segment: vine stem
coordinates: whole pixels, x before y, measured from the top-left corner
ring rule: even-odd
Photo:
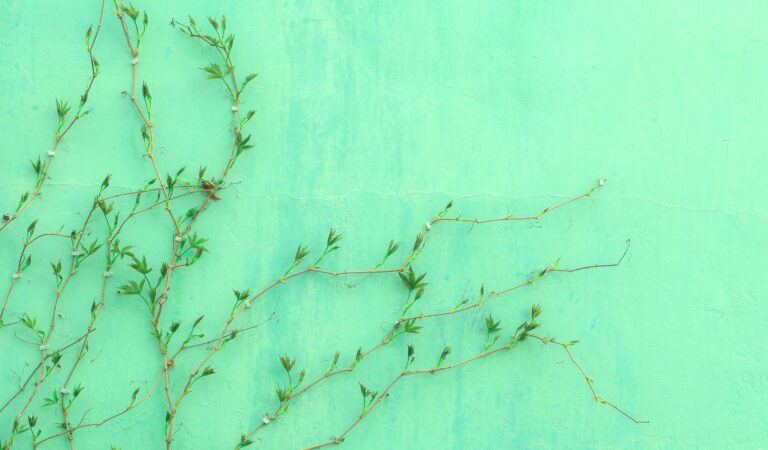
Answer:
[[[152,327],[161,352],[163,369],[162,374],[165,394],[172,422],[174,414],[171,392],[170,369],[167,354],[167,350],[162,340],[159,328],[159,322],[168,293],[170,289],[172,277],[175,267],[175,258],[178,253],[182,236],[191,229],[199,213],[191,220],[186,230],[182,229],[170,205],[170,198],[167,187],[161,176],[157,162],[155,152],[154,123],[145,115],[136,99],[136,88],[138,76],[139,51],[138,46],[133,45],[125,20],[123,9],[123,1],[121,0],[116,14],[121,25],[125,39],[131,54],[133,67],[132,72],[130,98],[137,112],[148,131],[150,139],[149,155],[152,162],[152,166],[166,202],[166,209],[173,223],[176,232],[172,251],[170,256],[163,289],[157,301],[158,305],[156,314],[153,309]],[[172,438],[172,423],[171,425],[171,435],[166,435],[166,448],[170,450]]]
[[[53,232],[49,233],[43,233],[34,237],[28,241],[24,242],[18,261],[16,271],[15,273],[20,273],[26,252],[34,242],[45,237],[58,237],[71,238],[71,234],[65,234]],[[7,308],[10,298],[19,278],[14,277],[10,284],[2,305],[0,308],[0,329],[3,325],[2,320]]]
[[[561,342],[553,338],[539,336],[534,334],[528,333],[528,337],[535,339],[543,344],[547,344],[551,343],[556,345],[563,349],[569,358],[571,362],[578,370],[584,379],[595,401],[608,406],[612,408],[636,424],[647,424],[651,422],[645,420],[641,420],[629,414],[612,402],[608,401],[597,393],[594,387],[594,381],[586,372],[578,362],[569,348],[570,344]]]
[[[157,161],[155,147],[154,122],[150,119],[148,110],[146,116],[136,98],[139,60],[139,48],[132,43],[123,12],[123,1],[121,0],[120,5],[116,13],[120,23],[130,51],[133,58],[132,63],[133,68],[132,71],[131,88],[129,97],[142,121],[147,128],[150,140],[148,155],[151,161],[155,175],[165,200],[165,208],[173,223],[176,230],[177,235],[182,236],[182,229],[175,215],[172,210],[169,191],[161,175]]]
[[[118,418],[136,408],[150,398],[159,385],[162,375],[161,373],[154,383],[152,388],[142,397],[121,410],[99,421],[90,423],[81,423],[69,429],[69,431],[62,431],[46,437],[37,442],[38,446],[57,437],[63,436],[74,431],[85,428],[99,427],[109,422]]]
[[[316,272],[334,276],[354,274],[393,273],[399,273],[405,270],[408,262],[412,260],[417,249],[414,249],[406,260],[406,262],[396,269],[385,269],[381,270],[375,269],[352,271],[344,271],[338,272],[328,271],[311,266],[287,276],[280,277],[249,298],[247,304],[242,306],[232,315],[228,319],[225,323],[219,335],[216,339],[216,344],[188,376],[184,389],[171,409],[171,424],[176,411],[183,400],[189,393],[194,382],[195,378],[207,363],[217,352],[221,350],[221,343],[228,333],[229,328],[233,322],[250,304],[275,287],[291,279],[305,274],[311,272]],[[331,376],[340,373],[353,370],[342,369],[331,375],[324,376],[319,379],[306,388],[298,391],[295,396],[290,397],[281,405],[277,411],[278,413],[287,401],[305,392],[310,388]],[[547,212],[561,207],[585,197],[589,196],[596,189],[597,185],[589,191],[571,199],[557,204],[545,210]],[[594,265],[588,268],[607,267],[618,265],[624,257],[622,254],[622,258],[616,263],[603,265]],[[368,354],[372,352],[388,343],[387,339],[369,351]],[[562,269],[559,271],[571,271],[582,270],[588,267],[569,269]],[[263,422],[248,434],[250,435],[265,424]],[[525,220],[531,220],[538,219],[541,215],[525,218]],[[167,450],[170,450],[170,443],[167,439]],[[479,221],[476,223],[484,223],[496,220],[490,220],[488,221]],[[169,430],[174,428],[170,425]],[[433,218],[432,224],[436,222]],[[231,165],[227,163],[227,168]],[[460,312],[461,311],[455,311],[451,313]],[[198,212],[202,211],[202,207]]]
[[[35,383],[32,391],[16,417],[15,423],[19,423],[22,418],[33,401],[39,393],[41,388],[48,376],[44,362],[48,359],[48,345],[55,330],[57,313],[59,304],[64,292],[72,279],[77,273],[76,269],[78,257],[77,251],[81,244],[98,203],[94,201],[85,219],[81,228],[78,232],[73,234],[73,253],[70,259],[70,268],[61,285],[57,287],[52,307],[51,316],[51,320],[47,332],[40,342],[40,354],[39,377]],[[16,434],[14,429],[10,438],[6,443],[3,450],[9,450],[13,447]]]
[[[331,438],[327,441],[305,448],[305,450],[313,450],[332,445],[337,445],[342,443],[348,434],[352,432],[365,418],[379,406],[384,398],[388,397],[390,392],[400,381],[409,376],[421,374],[433,374],[440,372],[457,368],[475,361],[512,348],[514,344],[510,343],[495,349],[484,351],[471,357],[451,365],[427,369],[409,370],[405,370],[400,373],[390,382],[369,407],[362,412],[351,424],[338,435]]]
[[[373,274],[400,272],[400,269],[376,269],[341,271],[331,271],[311,266],[310,267],[287,276],[281,277],[268,285],[260,291],[249,298],[248,303],[242,305],[232,313],[215,339],[196,345],[202,345],[215,343],[214,347],[210,350],[188,376],[186,383],[182,392],[174,405],[174,409],[178,409],[186,396],[191,392],[191,388],[197,375],[216,353],[222,349],[222,341],[231,333],[230,328],[232,324],[244,311],[250,307],[250,302],[254,301],[278,285],[283,283],[293,278],[312,272],[333,276],[350,275]],[[171,361],[173,361],[183,349],[194,347],[189,346],[178,351]]]
[[[112,243],[116,235],[112,235],[106,242],[106,255],[105,274],[103,278],[99,302],[91,312],[91,319],[88,326],[87,331],[76,357],[67,375],[64,383],[62,389],[67,390],[78,366],[81,362],[87,350],[89,338],[94,329],[99,316],[105,305],[106,293],[109,278],[106,274],[111,271],[110,254]],[[62,395],[60,404],[63,420],[64,433],[66,436],[69,444],[70,450],[75,450],[73,434],[75,429],[71,425],[69,414],[69,408],[66,403],[66,396]],[[126,221],[132,217],[129,216]]]
[[[328,446],[341,444],[349,433],[355,429],[389,394],[396,384],[406,377],[421,374],[431,374],[454,369],[503,351],[511,349],[515,346],[515,340],[493,350],[487,350],[451,365],[414,370],[405,370],[396,376],[385,388],[372,404],[360,414],[360,416],[338,435],[322,443],[308,447],[304,450],[313,450]],[[572,363],[580,372],[587,383],[595,401],[609,406],[617,411],[636,424],[646,424],[650,421],[636,419],[613,403],[600,396],[594,388],[593,381],[574,357],[567,343],[563,343],[554,339],[525,332],[523,338],[528,337],[535,339],[544,344],[552,343],[564,349]]]
[[[124,17],[121,0],[117,15],[127,43],[133,57],[133,72],[130,97],[143,122],[148,129],[150,140],[150,156],[154,170],[164,194],[166,201],[166,208],[174,223],[176,230],[176,237],[167,266],[167,270],[163,289],[158,298],[157,307],[152,310],[153,316],[152,325],[161,353],[165,383],[166,399],[169,407],[166,440],[166,449],[170,450],[172,441],[177,407],[172,399],[170,373],[171,365],[165,345],[162,341],[159,324],[171,286],[172,276],[176,268],[186,266],[175,264],[177,255],[179,251],[181,238],[190,232],[202,212],[206,210],[214,195],[209,195],[203,200],[195,213],[191,218],[186,228],[182,229],[171,209],[167,189],[161,177],[155,157],[154,130],[154,125],[148,116],[144,115],[136,99],[137,70],[139,53],[138,46],[133,45]],[[233,164],[240,134],[238,116],[239,97],[241,93],[228,49],[224,56],[229,68],[235,92],[230,91],[233,103],[232,107],[233,127],[234,140],[229,158],[223,170],[219,181],[223,182]]]
[[[34,377],[41,363],[38,364],[30,373],[26,380],[21,384],[19,388],[3,405],[0,409],[0,414],[20,395],[25,391],[27,387]],[[57,349],[55,353],[60,353],[72,347],[85,338],[87,334],[85,334],[66,345]],[[46,356],[46,360],[51,356],[50,354]]]
[[[571,268],[561,268],[548,267],[538,272],[536,278],[532,277],[511,287],[498,291],[492,291],[487,296],[479,298],[475,303],[462,307],[439,312],[421,314],[413,316],[400,318],[398,322],[403,323],[412,320],[451,315],[457,313],[477,308],[481,306],[488,301],[524,287],[531,285],[538,279],[550,273],[572,273],[584,270],[615,267],[620,265],[626,256],[630,248],[631,241],[627,239],[625,250],[619,259],[613,263],[603,264],[595,264]]]
[[[544,215],[583,198],[590,197],[594,191],[605,184],[605,179],[600,179],[592,188],[582,194],[563,201],[549,207],[543,209],[538,214],[518,217],[510,215],[502,217],[486,219],[470,218],[463,218],[459,216],[451,217],[435,217],[431,222],[431,224],[444,221],[462,222],[478,224],[508,221],[525,221],[538,220]]]
[[[305,387],[291,394],[264,420],[258,424],[244,435],[248,439],[254,434],[277,418],[291,400],[305,393],[323,381],[336,375],[353,371],[356,365],[364,358],[390,342],[390,338],[386,338],[375,346],[362,354],[360,359],[341,369],[328,371]],[[459,313],[481,306],[486,301],[528,285],[532,284],[532,278],[519,284],[501,291],[493,292],[473,305],[442,312],[402,318],[398,320],[398,324],[411,320],[416,320]],[[290,279],[312,271],[335,275],[355,273],[362,274],[376,273],[376,270],[370,270],[347,272],[329,272],[311,266],[303,270],[277,279],[250,298],[250,303],[278,285]],[[544,214],[591,195],[597,187],[603,185],[599,183],[588,191],[582,194],[544,209],[545,212],[534,216],[520,217],[513,220],[536,220]],[[588,269],[618,266],[623,260],[629,250],[629,241],[627,241],[627,247],[622,255],[616,262],[608,264],[596,264],[569,269],[559,269],[549,268],[541,275],[551,272],[574,272]],[[431,220],[429,224],[434,224],[443,220],[456,222],[467,221],[475,223],[488,223],[513,219],[509,217],[482,220],[478,219],[470,219],[442,218],[438,216]],[[414,248],[400,268],[383,270],[383,272],[403,272],[416,253],[420,249]],[[219,343],[226,336],[227,326],[232,322],[228,321],[219,337],[214,340]],[[209,358],[203,361],[197,368],[195,373],[201,369]],[[426,227],[426,231],[430,231],[431,227]],[[215,347],[212,353],[219,351]]]
[[[280,417],[286,406],[294,399],[300,396],[313,388],[322,382],[332,377],[340,374],[352,372],[365,358],[379,349],[389,344],[392,340],[391,334],[388,332],[382,341],[368,350],[360,354],[360,357],[344,368],[328,371],[304,387],[291,394],[279,404],[277,408],[258,424],[244,435],[246,438],[250,438],[257,432],[264,427]],[[420,320],[442,316],[456,314],[478,307],[491,298],[501,296],[502,294],[511,292],[521,287],[529,285],[531,281],[527,280],[512,287],[500,291],[492,292],[489,296],[470,307],[449,310],[441,313],[425,314],[400,319],[396,322],[399,324],[412,320]],[[627,249],[617,262],[610,264],[595,264],[583,266],[572,269],[558,269],[557,271],[569,273],[597,268],[608,267],[613,267],[621,263],[627,253]]]
[[[75,430],[88,427],[98,427],[123,415],[148,399],[163,379],[169,408],[169,417],[166,435],[166,448],[170,450],[173,439],[175,418],[178,410],[203,366],[222,348],[222,343],[228,334],[238,330],[231,330],[232,323],[250,306],[250,302],[259,298],[278,285],[298,276],[313,272],[331,276],[403,272],[419,250],[416,246],[404,264],[396,269],[345,271],[330,271],[312,266],[287,276],[281,277],[250,298],[247,306],[242,306],[230,315],[217,338],[182,348],[170,358],[160,336],[160,321],[171,286],[172,274],[176,268],[186,267],[190,264],[176,262],[185,254],[178,255],[181,241],[176,240],[171,253],[163,289],[156,307],[151,308],[152,324],[159,343],[163,361],[163,370],[153,388],[137,403],[133,401],[128,407],[98,422],[84,423],[85,418],[76,426],[71,425],[68,409],[62,395],[61,406],[64,417],[64,430],[35,443],[33,448],[56,437],[66,435],[70,449],[75,450],[72,434]],[[154,205],[164,205],[173,222],[177,237],[181,238],[191,231],[202,211],[206,210],[212,200],[217,200],[212,189],[203,200],[186,227],[182,229],[183,220],[178,220],[172,210],[173,187],[164,184],[156,158],[154,128],[149,105],[145,114],[136,99],[136,88],[138,73],[139,44],[133,45],[123,16],[121,0],[118,15],[131,53],[134,58],[130,97],[149,134],[149,154],[155,175],[160,184],[159,188],[145,191],[162,191],[163,201]],[[450,370],[513,347],[512,342],[500,348],[485,351],[453,365],[408,371],[408,366],[389,383],[379,397],[349,426],[339,435],[324,443],[308,448],[312,449],[338,444],[371,413],[400,381],[408,376]],[[216,344],[189,375],[182,393],[173,402],[171,392],[171,370],[174,366],[174,359],[182,350],[209,344]],[[30,397],[17,418],[22,417],[47,377],[45,363],[53,355],[47,354],[47,346],[54,332],[58,307],[63,292],[75,274],[78,260],[73,254],[70,271],[56,293],[52,308],[52,316],[48,332],[41,341],[40,376]],[[234,90],[224,81],[233,99],[234,144],[221,176],[222,183],[233,165],[238,150],[239,124],[237,113],[241,91],[238,85],[229,51],[221,47],[231,75]],[[589,192],[547,208],[537,215],[524,217],[507,217],[492,219],[467,219],[459,217],[435,217],[426,227],[428,232],[431,224],[443,221],[482,223],[518,220],[537,220],[544,214],[592,194],[597,185]],[[107,281],[105,276],[98,306],[85,334],[70,346],[82,341],[80,350],[64,384],[64,389],[68,386],[87,349],[89,334],[95,330],[95,322],[105,303]],[[306,392],[324,380],[334,375],[352,371],[357,362],[392,341],[387,338],[364,353],[356,362],[346,368],[329,371],[315,381],[291,395],[278,408],[278,412],[287,405],[288,401]],[[586,380],[596,401],[607,404],[637,423],[648,423],[633,418],[612,403],[606,401],[595,392],[592,382],[570,352],[567,344],[539,336],[529,335],[545,344],[550,342],[562,346]],[[493,292],[469,307],[399,319],[397,323],[458,313],[477,307],[487,300],[532,283],[532,279],[503,291]],[[40,182],[28,200],[24,200],[11,219],[5,219],[0,226],[0,233],[27,208],[40,194],[53,161],[50,155]],[[600,267],[612,267],[619,264],[629,250],[629,240],[624,254],[615,264],[599,264],[568,269],[547,268],[539,276],[552,272],[571,272]],[[82,117],[79,111],[61,133],[57,133],[53,153],[75,123]],[[86,98],[98,73],[98,64],[92,55],[93,43],[88,47],[93,75],[83,97]],[[81,243],[94,208],[92,208],[81,233],[72,235],[76,250]],[[1,319],[16,281],[11,284],[0,311]],[[114,235],[107,239],[107,273],[110,269],[109,252]],[[94,44],[100,32],[104,6],[102,0],[101,14],[94,39]],[[37,367],[20,389],[21,394],[34,377]],[[20,258],[20,264],[27,246],[26,242]],[[259,325],[244,328],[238,331],[254,329]],[[11,449],[13,437],[5,448]],[[3,408],[16,399],[15,395]],[[200,191],[191,190],[187,195]],[[128,219],[118,228],[119,232]],[[129,219],[135,216],[132,212]]]
[[[132,192],[97,198],[93,203],[82,228],[73,234],[51,233],[44,233],[37,235],[26,242],[18,260],[23,261],[25,251],[35,242],[44,237],[52,236],[56,237],[77,238],[74,244],[75,249],[79,246],[100,200],[122,197],[127,195],[144,193],[151,190],[138,190]],[[84,356],[90,335],[95,329],[95,320],[92,320],[85,334],[73,342],[59,349],[53,353],[58,353],[83,341],[74,363],[66,379],[63,389],[67,388],[76,369]],[[112,243],[117,237],[128,222],[137,216],[163,204],[163,200],[132,212],[116,226],[112,235],[106,242],[107,258],[109,258],[109,251]],[[25,391],[38,369],[44,375],[44,362],[52,356],[49,352],[41,353],[41,360],[27,379],[20,387],[18,391],[0,408],[0,412],[7,408],[15,399]],[[63,294],[71,278],[77,273],[72,266],[67,277],[57,292],[52,314],[52,322],[47,335],[49,340],[53,333],[58,302]],[[61,404],[63,410],[65,431],[58,436],[66,434],[69,440],[70,449],[75,447],[71,437],[71,432],[78,427],[71,427],[66,406],[64,402],[65,397],[62,395]],[[31,402],[37,395],[41,381],[39,377],[35,389],[19,416],[23,415]],[[106,294],[106,286],[102,286],[100,306],[95,312],[97,317],[103,308]],[[191,190],[171,198],[172,200],[201,192],[200,190]],[[108,263],[105,272],[109,272],[110,267]],[[104,277],[104,285],[108,278]],[[48,344],[44,342],[43,347]]]
[[[280,416],[289,402],[313,388],[323,381],[336,375],[353,371],[357,364],[367,356],[391,342],[392,337],[389,332],[380,343],[365,352],[361,353],[360,358],[345,368],[327,371],[321,376],[301,389],[288,395],[288,397],[279,404],[277,408],[243,436],[247,439]],[[412,250],[398,269],[390,270],[394,272],[403,272],[418,255],[424,244],[423,233],[431,231],[431,225],[443,221],[460,222],[464,221],[481,224],[508,220],[512,220],[511,216],[493,219],[467,219],[445,218],[444,214],[453,206],[451,201],[442,213],[436,216],[424,226],[423,230]],[[409,320],[417,320],[460,313],[481,306],[485,301],[502,295],[533,283],[533,277],[519,284],[501,291],[492,292],[486,297],[479,299],[475,304],[462,308],[457,308],[439,313],[425,314],[409,317],[402,317],[395,323],[399,325]],[[598,187],[604,185],[604,179],[600,181],[585,193],[546,208],[536,215],[517,218],[514,220],[537,220],[544,214],[591,195]],[[617,266],[622,262],[629,249],[629,239],[623,255],[614,263],[608,264],[595,264],[569,269],[558,269],[550,267],[539,274],[539,278],[549,272],[574,272],[588,269]],[[284,281],[312,270],[312,266],[283,279],[278,279],[257,293],[254,297],[257,298]]]
[[[56,151],[64,138],[72,128],[84,115],[82,109],[99,74],[99,68],[93,53],[93,49],[99,36],[102,27],[105,4],[106,0],[102,0],[98,22],[93,39],[87,47],[91,68],[91,76],[81,97],[81,106],[65,128],[56,134],[53,144],[48,153],[47,160],[40,176],[40,179],[33,191],[14,213],[3,219],[0,224],[0,233],[4,230],[13,222],[41,195],[42,189],[48,177],[55,158]]]

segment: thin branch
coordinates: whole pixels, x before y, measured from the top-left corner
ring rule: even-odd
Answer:
[[[30,373],[26,380],[21,384],[19,388],[3,405],[0,409],[0,414],[20,395],[24,392],[31,381],[40,367],[41,363],[39,361],[38,364]],[[57,349],[54,353],[61,353],[75,345],[82,340],[88,335],[86,333],[78,338],[66,345]],[[51,353],[45,356],[45,361],[51,357]]]
[[[18,260],[15,274],[19,275],[12,278],[12,279],[2,305],[0,308],[0,328],[8,325],[3,323],[2,319],[7,309],[8,304],[13,291],[17,283],[21,276],[22,267],[24,263],[24,256],[33,243],[44,237],[61,237],[71,239],[73,235],[53,232],[49,233],[44,233],[37,235],[30,239],[25,241]]]
[[[137,400],[132,402],[126,407],[119,411],[99,421],[90,423],[81,423],[64,431],[59,432],[42,439],[37,442],[38,446],[55,438],[66,435],[80,429],[89,428],[97,428],[131,411],[143,403],[151,397],[159,385],[162,375],[157,377],[157,378],[152,387],[144,396]]]
[[[312,450],[328,446],[341,444],[349,433],[355,429],[371,412],[379,406],[384,398],[388,397],[390,392],[396,384],[406,377],[421,374],[432,374],[457,368],[492,355],[512,348],[512,343],[494,349],[485,351],[466,359],[452,365],[427,369],[411,370],[405,370],[397,375],[376,398],[367,409],[364,409],[360,416],[338,435],[331,438],[325,442],[308,447],[304,450]]]
[[[625,241],[627,245],[624,252],[616,262],[603,264],[595,264],[571,268],[558,268],[554,265],[543,269],[530,278],[511,287],[498,291],[492,291],[487,295],[481,296],[473,303],[466,306],[456,307],[452,309],[444,311],[432,313],[425,313],[399,319],[399,323],[415,320],[433,317],[446,316],[477,308],[481,306],[488,301],[503,295],[532,284],[549,273],[559,272],[564,273],[572,273],[584,270],[603,268],[615,267],[621,264],[628,252],[630,247],[630,240]]]
[[[88,99],[91,90],[100,72],[98,62],[93,53],[93,49],[98,38],[102,26],[105,4],[105,0],[102,0],[98,22],[93,38],[87,47],[87,51],[91,67],[91,75],[84,91],[80,98],[79,108],[73,117],[62,131],[61,128],[63,117],[60,115],[60,127],[55,136],[54,142],[48,153],[47,159],[40,171],[35,188],[19,205],[14,213],[3,217],[0,221],[0,233],[4,230],[22,214],[40,195],[43,187],[47,180],[57,152],[58,147],[64,138],[72,128],[87,112],[82,111]]]
[[[161,176],[159,167],[156,159],[154,127],[154,123],[149,116],[150,112],[147,108],[146,116],[136,98],[136,88],[138,76],[139,56],[139,48],[133,44],[125,22],[125,15],[123,11],[123,1],[121,0],[116,13],[124,33],[125,39],[133,58],[132,63],[133,67],[131,83],[131,88],[129,96],[149,135],[149,144],[148,155],[151,161],[155,175],[165,200],[165,208],[173,223],[178,236],[182,236],[182,229],[172,209],[170,198],[169,188]],[[146,83],[144,87],[146,90]]]
[[[449,217],[439,216],[434,218],[431,222],[431,224],[444,221],[463,222],[478,224],[508,221],[525,221],[538,220],[543,216],[562,207],[579,200],[591,196],[595,190],[605,184],[605,179],[600,179],[592,188],[582,194],[545,208],[535,215],[521,216],[517,216],[509,215],[502,217],[486,219],[470,218],[462,218],[461,216]]]
[[[243,435],[245,439],[249,438],[261,429],[278,419],[283,413],[290,402],[331,377],[344,373],[352,372],[365,358],[377,350],[389,344],[393,339],[392,332],[388,332],[380,343],[368,350],[359,354],[355,361],[343,368],[328,371],[301,389],[291,393],[281,402],[275,410],[262,419],[260,423]],[[532,283],[531,278],[510,288],[495,292],[491,292],[488,296],[482,298],[475,303],[466,307],[454,309],[440,313],[426,314],[402,318],[397,321],[397,325],[410,321],[415,321],[430,318],[461,313],[478,307],[492,298],[500,296]],[[569,273],[588,269],[608,267],[615,267],[621,263],[629,250],[629,240],[627,240],[627,247],[622,255],[616,262],[609,264],[596,264],[570,269],[550,269],[547,271],[557,271]],[[442,370],[454,366],[445,366]]]
[[[557,345],[565,351],[573,365],[578,369],[585,381],[595,401],[608,406],[617,411],[636,424],[646,424],[651,422],[645,420],[640,420],[629,414],[612,402],[608,401],[597,393],[594,387],[594,381],[585,371],[575,358],[569,348],[573,344],[569,343],[564,343],[548,337],[544,337],[528,333],[528,336],[539,341],[543,344],[551,343]]]

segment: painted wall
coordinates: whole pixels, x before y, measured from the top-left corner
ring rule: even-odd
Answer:
[[[353,374],[338,377],[297,402],[286,416],[259,435],[257,448],[298,449],[339,433],[359,412],[358,380],[380,391],[401,366],[406,341],[417,346],[417,365],[429,366],[445,344],[454,347],[456,357],[476,353],[484,341],[482,318],[491,311],[510,332],[535,302],[543,306],[544,333],[581,342],[573,352],[594,379],[599,393],[651,424],[639,426],[592,400],[583,379],[560,350],[534,343],[456,371],[404,382],[345,442],[346,449],[631,449],[768,448],[767,286],[766,117],[768,101],[768,3],[761,1],[297,1],[190,1],[142,2],[152,19],[140,64],[154,94],[160,164],[165,170],[221,166],[229,137],[227,104],[221,89],[198,70],[213,54],[168,26],[172,18],[226,14],[237,33],[236,56],[240,68],[261,73],[244,106],[258,109],[254,151],[235,168],[233,185],[199,223],[199,232],[210,239],[211,254],[178,278],[167,317],[189,323],[203,310],[212,335],[231,304],[231,288],[261,288],[285,270],[299,241],[319,250],[330,226],[344,232],[343,250],[327,260],[330,269],[366,268],[380,258],[391,238],[409,247],[419,228],[451,198],[462,215],[484,217],[530,213],[587,190],[599,176],[609,181],[593,198],[557,211],[537,222],[469,226],[444,223],[434,229],[418,270],[427,271],[430,286],[421,311],[437,311],[479,291],[509,287],[560,256],[565,267],[614,261],[632,238],[629,256],[619,268],[556,275],[467,315],[424,323],[424,333],[396,342]],[[219,374],[204,381],[182,408],[176,449],[232,448],[243,431],[276,405],[273,387],[284,382],[277,355],[290,354],[313,375],[327,367],[337,349],[348,362],[357,348],[373,346],[396,318],[405,298],[396,276],[326,278],[314,276],[278,288],[250,312],[243,326],[275,315],[273,322],[240,338],[213,360]],[[54,98],[77,99],[88,73],[82,35],[98,14],[98,1],[2,0],[0,4],[0,206],[9,210],[32,178],[28,160],[48,150],[55,123]],[[130,64],[115,17],[108,14],[96,52],[104,70],[92,93],[92,114],[66,139],[43,198],[0,238],[0,291],[5,292],[27,222],[38,217],[43,230],[78,225],[104,175],[111,172],[115,192],[135,188],[153,175],[142,153],[137,119],[122,91],[128,88]],[[86,388],[75,416],[93,422],[127,405],[133,388],[151,385],[161,367],[143,307],[134,299],[112,296],[94,334],[91,351],[77,378]],[[155,394],[146,404],[104,427],[78,432],[77,449],[159,449],[163,443],[163,397]],[[50,242],[33,251],[35,263],[13,298],[11,312],[46,315],[54,292],[48,262],[68,255],[65,244]],[[65,294],[56,342],[64,343],[83,332],[102,272],[94,260]],[[38,349],[22,342],[22,328],[0,329],[0,391],[4,402],[33,367]],[[158,210],[124,236],[157,266],[169,249],[167,218]],[[37,401],[33,408],[50,431],[60,414]],[[0,414],[0,439],[7,437],[12,414]],[[130,269],[115,270],[115,284],[130,277]],[[197,356],[180,361],[180,370],[190,369]],[[65,439],[41,447],[65,450]]]

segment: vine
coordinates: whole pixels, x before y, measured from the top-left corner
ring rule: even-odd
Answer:
[[[10,450],[26,438],[34,450],[59,439],[71,450],[76,450],[83,430],[101,427],[129,414],[155,395],[163,397],[165,449],[174,448],[181,408],[192,400],[193,388],[218,372],[214,366],[217,355],[243,334],[269,324],[276,314],[254,324],[248,312],[268,302],[268,294],[284,284],[313,276],[329,277],[397,277],[404,287],[402,308],[378,343],[367,349],[359,348],[342,364],[342,351],[336,351],[327,370],[312,376],[289,354],[278,358],[287,382],[275,387],[276,405],[230,443],[221,443],[222,448],[242,449],[255,443],[258,434],[285,416],[297,399],[338,377],[351,373],[388,345],[419,333],[430,318],[462,315],[552,275],[617,267],[623,262],[631,246],[628,239],[622,255],[613,262],[563,268],[559,259],[513,285],[488,291],[482,285],[475,297],[461,300],[453,308],[419,313],[428,285],[427,274],[418,270],[418,258],[423,254],[434,227],[461,223],[476,225],[516,221],[538,221],[554,211],[591,196],[606,183],[602,178],[582,194],[549,206],[532,215],[471,218],[453,215],[453,201],[426,222],[406,252],[392,239],[382,257],[366,267],[343,270],[326,268],[327,257],[340,250],[344,236],[331,228],[319,254],[314,259],[308,245],[300,243],[279,276],[259,289],[235,289],[224,321],[215,325],[213,337],[205,339],[206,310],[184,320],[168,317],[167,305],[176,300],[177,272],[190,269],[210,251],[198,219],[208,210],[228,203],[225,193],[237,162],[254,147],[251,134],[246,131],[256,111],[240,112],[243,95],[258,75],[241,72],[234,62],[235,35],[230,29],[226,17],[208,18],[205,27],[190,17],[185,21],[173,20],[170,24],[185,36],[208,47],[217,58],[201,68],[206,77],[220,84],[228,96],[225,112],[231,125],[230,143],[221,156],[221,168],[213,175],[202,165],[190,180],[185,167],[165,171],[157,151],[156,130],[167,125],[153,115],[153,97],[149,81],[140,78],[140,60],[150,21],[147,13],[119,0],[114,0],[114,12],[130,63],[130,84],[125,92],[138,125],[143,157],[148,161],[149,179],[133,190],[111,194],[111,175],[106,175],[87,209],[82,223],[69,233],[59,230],[40,232],[39,220],[32,220],[23,233],[18,258],[14,258],[14,272],[0,308],[0,333],[18,329],[17,340],[35,349],[32,372],[0,404],[0,414],[9,414],[10,424],[1,424],[0,449]],[[78,375],[89,353],[94,333],[109,333],[96,327],[103,312],[116,297],[135,297],[142,303],[154,345],[158,369],[147,388],[125,392],[126,402],[99,420],[87,420],[78,400],[85,388]],[[379,392],[359,381],[362,408],[354,420],[332,437],[310,446],[306,450],[341,444],[402,383],[417,375],[433,375],[479,363],[532,341],[561,348],[585,380],[594,400],[611,408],[635,423],[646,423],[598,394],[592,379],[576,359],[571,349],[578,341],[562,341],[535,332],[540,326],[541,306],[532,305],[529,318],[504,335],[501,321],[487,313],[484,322],[485,341],[479,352],[450,363],[454,350],[447,345],[431,364],[416,368],[416,348],[408,343],[401,369]],[[101,70],[93,50],[102,29],[105,5],[102,0],[97,25],[88,28],[85,41],[92,74],[73,114],[67,101],[59,100],[56,105],[57,122],[53,145],[46,158],[32,162],[35,179],[32,189],[24,192],[16,208],[3,216],[0,232],[7,230],[40,197],[60,143],[78,121],[90,112],[85,108],[92,87]],[[67,256],[50,263],[52,282],[50,310],[41,321],[29,312],[15,313],[13,298],[20,279],[33,264],[32,250],[56,238],[70,243]],[[86,327],[77,338],[67,340],[59,336],[57,323],[63,303],[72,300],[68,288],[79,273],[95,270],[85,262],[102,257]],[[167,221],[153,232],[167,239],[168,256],[158,263],[147,259],[140,245],[126,244],[123,232],[147,212],[162,208]],[[58,410],[60,429],[44,421],[37,410],[48,407]],[[132,270],[133,276],[113,284],[114,270],[120,266]],[[186,372],[176,362],[183,356],[195,361]],[[405,256],[393,264],[399,253]]]

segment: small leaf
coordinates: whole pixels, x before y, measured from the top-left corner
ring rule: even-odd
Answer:
[[[214,63],[212,63],[207,66],[200,69],[208,74],[207,79],[224,79],[224,73],[219,65]]]
[[[335,230],[331,229],[328,236],[327,241],[327,247],[331,247],[332,246],[344,238],[341,234],[337,234]]]
[[[400,245],[392,240],[389,244],[386,256],[388,257],[395,253],[399,249]]]
[[[286,356],[281,356],[280,359],[282,365],[286,372],[290,372],[294,366],[295,362],[295,359],[293,359],[289,358],[286,354]]]
[[[300,244],[297,249],[295,256],[295,263],[299,263],[300,262],[309,255],[309,251],[307,246],[304,246]]]
[[[502,328],[500,326],[500,321],[496,321],[494,320],[492,315],[489,315],[485,320],[485,322],[488,334],[495,333],[501,331]]]
[[[531,308],[531,319],[534,320],[541,314],[542,310],[540,305],[536,304],[533,304]]]
[[[252,74],[248,74],[245,78],[245,80],[243,84],[243,87],[249,83],[259,75],[256,73],[250,73]]]
[[[276,387],[276,393],[280,402],[284,402],[290,398],[290,393],[288,389],[280,387]]]
[[[420,332],[420,331],[423,327],[416,324],[416,319],[411,319],[413,320],[406,321],[404,325],[404,329],[406,333],[411,333],[415,334]]]
[[[239,448],[243,448],[253,444],[254,442],[249,439],[246,435],[242,435],[241,438],[240,442],[238,445]]]

